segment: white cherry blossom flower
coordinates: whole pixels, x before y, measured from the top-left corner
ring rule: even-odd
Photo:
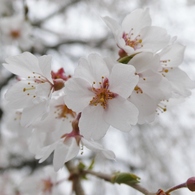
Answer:
[[[135,67],[136,71],[136,73],[139,77],[139,81],[134,90],[129,98],[129,102],[130,101],[138,108],[139,112],[138,123],[142,124],[146,122],[151,122],[155,119],[156,111],[158,108],[159,110],[158,105],[160,101],[170,98],[171,94],[171,87],[169,83],[159,72],[159,68],[161,67],[160,60],[160,56],[156,54],[156,55],[150,52],[143,52],[136,55],[132,58],[128,64],[129,64]]]
[[[85,59],[81,59],[78,66],[75,71],[74,77],[68,80],[65,87],[65,102],[69,107],[77,112],[82,112],[81,117],[79,121],[79,126],[81,134],[86,138],[97,140],[103,137],[108,129],[110,125],[120,130],[124,131],[128,131],[131,129],[131,125],[135,125],[137,122],[138,111],[136,107],[130,102],[127,99],[131,94],[138,81],[138,77],[135,73],[135,69],[133,66],[121,64],[116,62],[111,71],[109,69],[105,61],[97,54],[90,54],[87,60]]]
[[[62,195],[58,186],[58,173],[54,172],[53,167],[51,166],[47,166],[45,167],[40,169],[35,172],[34,173],[27,177],[22,177],[24,178],[22,182],[20,183],[19,187],[19,191],[21,194],[36,195]]]
[[[64,134],[64,137],[60,138],[55,142],[52,144],[44,147],[40,149],[40,151],[35,155],[36,159],[40,159],[39,161],[40,163],[44,161],[49,157],[52,152],[54,152],[53,160],[53,164],[55,171],[57,171],[64,166],[64,162],[65,163],[77,156],[82,147],[84,146],[93,151],[97,153],[97,152],[101,152],[106,158],[114,160],[115,156],[113,152],[109,150],[104,149],[100,144],[92,140],[88,140],[86,139],[82,136],[78,134],[75,134],[74,131],[68,134]]]
[[[129,102],[130,101],[134,104],[135,104],[139,111],[138,123],[140,124],[153,122],[157,112],[157,114],[165,112],[167,109],[166,105],[161,103],[161,102],[166,100],[167,101],[171,96],[172,87],[171,86],[169,82],[159,73],[159,69],[161,66],[160,61],[160,57],[158,54],[154,54],[150,52],[143,52],[136,55],[132,58],[128,64],[133,65],[136,69],[136,73],[139,77],[139,81],[132,94],[129,98]]]
[[[78,122],[72,121],[75,120],[76,113],[69,109],[62,101],[62,96],[55,101],[52,101],[49,115],[41,122],[36,126],[32,135],[30,145],[30,149],[35,155],[36,159],[40,159],[39,162],[41,163],[49,157],[52,152],[54,152],[53,163],[54,169],[57,171],[64,166],[64,163],[68,161],[77,156],[82,146],[86,146],[89,149],[95,152],[100,152],[106,157],[110,159],[114,159],[115,157],[114,152],[104,149],[101,145],[94,141],[85,139],[79,132],[78,126]]]
[[[2,35],[2,40],[3,40],[5,44],[15,44],[15,43],[24,50],[29,49],[32,45],[33,44],[32,40],[30,36],[32,28],[31,28],[30,24],[26,21],[20,16],[10,16],[12,17],[7,17],[1,18],[0,23],[0,28]]]
[[[160,73],[168,80],[172,87],[172,93],[173,97],[177,97],[181,96],[185,97],[190,95],[191,93],[190,89],[194,88],[195,86],[195,84],[182,69],[179,68],[179,66],[182,63],[184,54],[185,48],[184,46],[178,43],[176,43],[174,44],[169,46],[163,50],[159,53],[160,57],[161,64]]]
[[[24,126],[34,122],[42,117],[47,110],[49,101],[52,93],[55,89],[55,84],[52,78],[51,73],[51,56],[46,56],[36,57],[29,52],[25,52],[17,56],[6,58],[6,63],[3,64],[5,68],[14,74],[18,75],[20,78],[20,80],[10,88],[7,92],[5,96],[9,107],[15,109],[19,109],[23,108],[23,113],[21,118],[21,122]]]
[[[63,96],[59,96],[61,97],[51,99],[50,106],[49,110],[50,110],[49,114],[42,120],[38,123],[34,125],[34,128],[33,133],[31,137],[30,151],[35,154],[43,147],[52,143],[59,139],[60,137],[66,133],[70,132],[72,128],[72,122],[75,118],[76,117],[76,113],[70,109],[65,105],[63,100]]]
[[[146,51],[155,52],[163,48],[169,43],[170,39],[170,38],[167,34],[166,30],[162,28],[154,26],[151,26],[151,20],[148,9],[136,9],[136,10],[127,15],[122,22],[121,26],[114,20],[111,18],[106,16],[103,19],[112,31],[115,37],[116,42],[119,48],[123,51],[128,55],[141,52],[142,51]]]

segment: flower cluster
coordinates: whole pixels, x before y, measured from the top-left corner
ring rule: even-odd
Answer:
[[[46,56],[36,57],[30,53],[26,52],[14,57],[9,57],[3,65],[7,69],[18,76],[18,81],[7,92],[5,96],[8,106],[15,109],[15,112],[21,113],[20,118],[21,125],[32,128],[30,143],[30,149],[41,162],[45,161],[54,151],[53,162],[55,170],[59,170],[64,163],[75,157],[84,146],[93,151],[102,153],[106,158],[113,159],[116,157],[112,151],[104,149],[98,142],[106,133],[110,126],[127,133],[133,125],[153,122],[158,113],[166,111],[167,107],[167,102],[172,98],[185,97],[190,95],[190,89],[194,88],[194,83],[179,66],[182,63],[185,47],[176,42],[176,38],[171,38],[163,28],[152,26],[148,9],[139,9],[134,11],[125,17],[121,25],[112,19],[108,17],[103,18],[112,31],[114,35],[116,43],[119,49],[119,57],[117,61],[110,57],[103,58],[99,54],[93,53],[86,58],[81,58],[75,70],[74,75],[70,76],[66,75],[62,68],[57,72],[51,71],[51,56]]]

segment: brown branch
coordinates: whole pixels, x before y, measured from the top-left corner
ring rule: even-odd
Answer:
[[[22,168],[26,167],[30,168],[32,172],[36,170],[38,168],[45,167],[43,166],[49,165],[51,164],[51,160],[49,159],[47,160],[43,163],[38,163],[38,160],[32,159],[33,160],[28,160],[24,161],[26,160],[16,163],[18,164],[14,164],[14,163],[9,165],[6,167],[0,167],[0,173],[6,171],[16,169],[24,169]]]
[[[60,13],[64,11],[70,6],[80,1],[78,0],[72,0],[68,3],[63,4],[65,5],[60,6],[60,8],[52,13],[48,15],[48,16],[41,20],[36,22],[32,23],[32,25],[37,26],[41,26],[41,24],[45,22],[49,19]]]
[[[46,54],[48,50],[57,50],[64,45],[70,45],[75,44],[88,45],[95,48],[96,47],[101,47],[106,42],[107,38],[108,37],[103,37],[103,38],[96,40],[84,40],[76,39],[62,40],[57,43],[54,45],[49,46],[47,45],[48,46],[45,45],[43,50],[40,52],[39,50],[39,54]],[[37,52],[33,50],[30,52],[35,53]]]
[[[113,183],[112,180],[112,175],[107,174],[99,172],[95,172],[90,170],[83,170],[82,172],[85,174],[89,174],[97,177],[103,179],[108,182]],[[127,183],[129,182],[125,183],[122,183],[129,186],[146,195],[156,195],[156,193],[149,192],[149,191],[140,185],[138,184]]]
[[[75,193],[77,195],[85,195],[84,191],[81,184],[81,180],[80,176],[81,177],[79,169],[77,167],[73,165],[72,161],[68,161],[70,162],[65,163],[65,165],[68,170],[70,174],[69,180],[73,181],[72,182],[72,189]]]

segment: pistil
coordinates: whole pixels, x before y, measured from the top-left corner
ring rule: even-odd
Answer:
[[[110,100],[116,97],[117,95],[117,94],[110,91],[109,88],[109,80],[106,78],[102,77],[102,82],[99,82],[100,87],[98,88],[96,88],[92,86],[92,91],[93,91],[95,95],[90,102],[90,106],[91,105],[97,106],[99,104],[105,109],[107,108],[108,104],[108,100]],[[93,86],[95,83],[96,82],[93,82]]]

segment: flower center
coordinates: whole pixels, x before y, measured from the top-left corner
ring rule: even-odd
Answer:
[[[14,39],[18,39],[20,36],[20,31],[16,30],[12,30],[10,33],[10,36]]]
[[[105,109],[107,108],[108,104],[108,100],[110,100],[116,97],[117,95],[117,94],[112,92],[108,89],[109,87],[109,80],[106,78],[105,80],[104,77],[102,77],[102,82],[99,82],[100,87],[98,88],[96,88],[92,86],[92,91],[93,91],[95,95],[90,102],[90,106],[91,105],[97,106],[99,104]],[[95,83],[96,82],[93,82],[93,86]]]
[[[51,192],[53,185],[53,184],[51,180],[52,179],[43,179],[42,182],[42,191],[45,192]]]
[[[55,118],[67,118],[68,115],[72,116],[74,119],[76,115],[76,113],[70,109],[64,104],[65,105],[60,105],[56,106],[57,110],[56,109],[55,114],[58,116]]]
[[[51,71],[52,78],[53,80],[58,79],[63,79],[61,80],[67,81],[70,77],[71,79],[71,75],[66,76],[65,72],[63,68],[60,68],[57,72]]]
[[[140,49],[142,46],[143,48],[142,40],[140,35],[138,35],[134,38],[131,37],[134,35],[133,30],[133,28],[132,28],[129,33],[126,33],[124,32],[122,37],[125,41],[126,45],[130,46],[131,47],[135,49],[133,50]]]

